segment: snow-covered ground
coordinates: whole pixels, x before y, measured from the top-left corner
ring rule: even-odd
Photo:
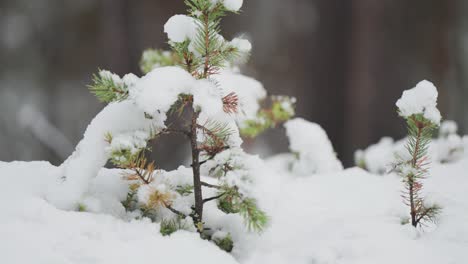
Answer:
[[[47,200],[48,194],[58,188],[57,179],[62,173],[61,168],[53,166],[46,162],[24,162],[0,163],[0,176],[3,188],[0,194],[0,247],[1,263],[159,263],[253,263],[423,263],[428,264],[453,263],[468,264],[468,173],[468,157],[446,164],[434,163],[430,172],[430,177],[425,180],[425,192],[429,198],[442,206],[443,210],[436,226],[429,226],[422,230],[416,230],[410,225],[401,225],[402,221],[409,213],[401,198],[402,183],[396,175],[375,175],[358,168],[352,168],[338,172],[300,176],[288,172],[288,163],[292,155],[284,154],[271,158],[265,163],[259,161],[255,186],[260,205],[267,211],[270,217],[270,225],[262,235],[250,234],[241,230],[232,234],[235,244],[232,255],[224,252],[210,242],[201,240],[195,232],[179,231],[168,237],[163,237],[159,232],[159,225],[148,220],[128,220],[119,201],[124,199],[128,187],[118,170],[102,169],[86,191],[88,212],[66,211],[58,209]]]

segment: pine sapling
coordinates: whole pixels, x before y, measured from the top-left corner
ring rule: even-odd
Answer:
[[[117,135],[108,134],[104,135],[109,150],[111,163],[125,171],[127,180],[131,182],[127,197],[122,203],[127,211],[140,212],[142,217],[147,217],[161,223],[161,234],[168,235],[180,229],[190,229],[188,223],[204,238],[209,239],[216,234],[214,242],[227,251],[232,250],[233,244],[230,234],[212,230],[204,219],[204,209],[206,203],[216,203],[218,209],[227,214],[238,214],[243,217],[249,230],[261,232],[267,224],[268,220],[267,214],[258,207],[257,202],[242,186],[250,176],[249,168],[242,162],[249,157],[241,150],[239,134],[254,136],[262,131],[288,119],[294,114],[294,99],[286,97],[272,97],[271,109],[259,109],[256,118],[238,121],[234,116],[244,115],[239,96],[235,91],[219,96],[223,89],[215,77],[231,66],[237,59],[247,57],[251,47],[249,41],[237,38],[227,42],[220,34],[220,21],[228,12],[237,13],[243,1],[230,1],[227,7],[224,1],[202,0],[185,0],[189,15],[176,15],[170,18],[164,27],[169,39],[170,51],[148,50],[144,52],[140,64],[142,70],[146,75],[140,78],[132,74],[127,74],[122,78],[107,71],[100,71],[93,79],[94,83],[89,88],[102,102],[113,103],[129,101],[144,110],[144,117],[156,124],[155,129],[134,131]],[[158,170],[156,164],[146,158],[147,154],[151,150],[147,142],[160,140],[165,134],[176,134],[187,140],[191,149],[191,183],[175,180],[170,174],[187,174],[188,167],[169,172]],[[177,120],[173,123],[166,124],[167,116],[172,116]],[[202,176],[214,178],[213,182],[204,180]],[[172,100],[160,100],[162,94]],[[190,208],[186,208],[187,200],[192,200]]]
[[[436,107],[437,95],[437,91],[433,84],[427,81],[422,81],[414,88],[404,92],[402,97],[397,102],[399,115],[406,119],[408,134],[406,148],[408,156],[403,157],[399,157],[395,170],[402,178],[405,188],[402,196],[405,204],[410,207],[410,216],[411,224],[415,227],[421,226],[428,222],[434,222],[441,209],[437,204],[427,204],[422,193],[423,185],[423,180],[428,176],[428,167],[430,163],[430,158],[428,155],[428,150],[432,137],[433,133],[440,123],[440,113]]]

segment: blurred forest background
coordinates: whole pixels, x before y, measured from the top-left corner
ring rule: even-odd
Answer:
[[[225,18],[223,32],[227,40],[242,33],[254,44],[252,58],[242,71],[261,81],[271,94],[284,94],[298,97],[297,115],[318,123],[326,129],[340,158],[348,165],[352,164],[353,152],[379,140],[382,136],[403,137],[405,129],[403,122],[396,114],[394,105],[403,90],[413,87],[420,80],[427,79],[435,83],[440,93],[439,105],[444,118],[457,121],[462,132],[468,131],[468,1],[456,0],[244,0],[243,13]],[[98,67],[122,74],[130,72],[140,75],[138,64],[142,51],[146,48],[167,48],[163,25],[170,16],[186,11],[182,0],[0,0],[0,160],[47,160],[59,165],[73,150],[91,120],[103,107],[86,88]],[[245,143],[251,152],[266,154],[287,150],[287,141],[282,130],[267,132],[254,142]],[[177,140],[171,139],[171,143],[157,147],[160,163],[167,167],[175,166],[175,162],[183,156],[184,145],[176,149]]]

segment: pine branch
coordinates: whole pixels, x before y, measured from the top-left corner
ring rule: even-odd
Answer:
[[[88,85],[88,89],[102,102],[106,102],[107,103],[115,101],[121,101],[127,99],[129,94],[128,87],[123,83],[116,83],[112,76],[114,75],[110,72],[104,71],[100,71],[100,74],[93,74],[93,84]]]
[[[212,197],[203,199],[203,203],[204,203],[214,200],[218,199],[227,194],[225,193],[220,193],[222,194]]]
[[[201,183],[202,185],[203,186],[211,188],[219,189],[223,188],[221,186],[210,184],[202,181]]]
[[[165,208],[166,208],[172,212],[173,213],[183,218],[187,217],[188,216],[179,211],[175,209],[169,204],[164,204]]]

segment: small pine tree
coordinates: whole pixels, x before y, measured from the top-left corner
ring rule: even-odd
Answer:
[[[161,222],[161,233],[169,235],[179,229],[187,229],[187,219],[191,220],[195,228],[203,238],[210,238],[210,229],[204,221],[204,204],[215,201],[222,212],[242,215],[249,230],[262,231],[268,221],[267,214],[258,207],[257,201],[233,181],[226,179],[234,174],[243,174],[247,170],[241,161],[247,156],[237,145],[232,143],[238,133],[251,137],[288,119],[294,114],[294,99],[282,96],[271,97],[271,107],[259,110],[255,118],[239,121],[234,128],[231,123],[209,118],[201,118],[202,110],[192,92],[180,92],[165,115],[173,115],[178,122],[167,125],[164,129],[151,131],[136,131],[128,134],[116,135],[106,134],[105,139],[109,146],[110,160],[113,164],[127,172],[127,179],[132,182],[126,200],[122,202],[127,211],[140,211],[142,216]],[[217,89],[221,89],[213,77],[237,61],[244,61],[250,50],[250,43],[242,39],[235,39],[229,42],[220,35],[220,22],[227,12],[238,13],[237,7],[242,1],[234,0],[226,8],[225,1],[201,0],[185,0],[189,15],[175,15],[165,24],[165,30],[168,34],[171,51],[149,50],[144,52],[140,64],[143,73],[148,74],[168,66],[175,66],[183,69],[200,82],[207,81]],[[168,179],[156,167],[155,163],[147,160],[146,154],[150,149],[146,142],[157,139],[166,134],[178,134],[187,139],[190,144],[192,161],[190,167],[193,181],[189,184],[174,183],[172,179]],[[138,86],[138,77],[128,74],[122,78],[107,71],[100,71],[94,78],[90,90],[101,101],[110,103],[133,99],[130,92]],[[223,112],[228,115],[241,114],[238,95],[232,92],[220,98]],[[182,210],[176,206],[179,200],[186,200],[193,199],[190,211]],[[229,252],[232,248],[230,237],[215,241]],[[203,180],[201,171],[202,166],[217,183],[210,183]],[[160,118],[146,111],[144,116],[148,119]],[[206,189],[215,194],[209,197],[204,194]],[[185,173],[185,169],[179,169],[178,173]],[[238,181],[246,180],[242,175]],[[158,115],[164,111],[157,110]]]
[[[394,169],[402,178],[405,188],[404,192],[402,196],[406,205],[410,207],[410,217],[411,223],[415,228],[426,222],[434,222],[441,209],[437,204],[428,205],[425,200],[421,192],[423,188],[423,180],[428,176],[428,167],[430,163],[428,154],[428,150],[433,134],[440,122],[440,114],[436,107],[437,91],[434,85],[427,81],[422,81],[414,88],[404,92],[402,98],[397,101],[399,115],[406,119],[408,134],[406,148],[408,156],[404,157],[400,157]],[[423,100],[428,98],[430,100]]]

